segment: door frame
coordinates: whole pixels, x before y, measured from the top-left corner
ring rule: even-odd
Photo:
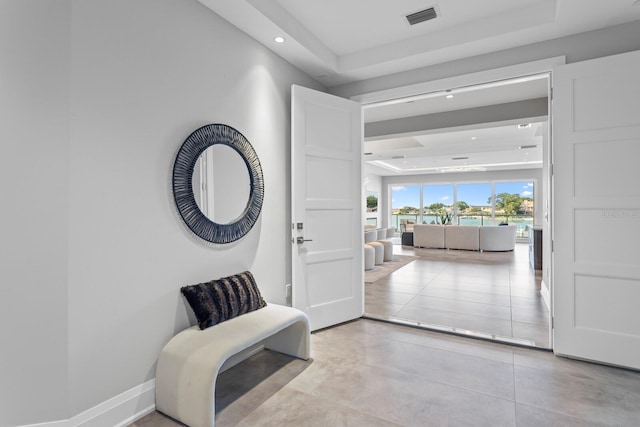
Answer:
[[[448,90],[480,86],[504,80],[513,80],[538,74],[549,74],[547,140],[545,146],[548,151],[543,152],[543,177],[546,177],[545,196],[543,203],[544,215],[544,231],[550,238],[543,239],[543,263],[544,267],[542,280],[548,287],[542,286],[541,294],[550,311],[549,345],[553,350],[553,283],[554,271],[552,251],[552,242],[554,237],[553,220],[553,165],[552,153],[553,142],[552,138],[553,116],[552,106],[553,92],[553,73],[555,68],[567,64],[565,55],[472,73],[366,93],[350,97],[355,101],[360,102],[363,110],[363,127],[364,125],[364,110],[371,107],[405,102],[413,98],[443,94]]]

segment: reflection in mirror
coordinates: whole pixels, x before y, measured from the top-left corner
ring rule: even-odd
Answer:
[[[217,144],[207,148],[198,159],[194,168],[192,179],[193,191],[197,205],[203,214],[210,220],[219,224],[229,224],[238,219],[244,212],[247,207],[250,196],[250,177],[247,167],[239,153],[229,146]]]

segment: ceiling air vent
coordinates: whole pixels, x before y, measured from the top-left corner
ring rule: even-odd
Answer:
[[[434,7],[431,7],[405,16],[410,25],[415,25],[419,23],[434,19],[438,16]]]

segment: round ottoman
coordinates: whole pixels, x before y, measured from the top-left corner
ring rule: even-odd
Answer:
[[[381,241],[377,241],[383,245],[383,259],[385,262],[389,261],[393,261],[393,243],[389,240],[379,240]]]
[[[377,230],[377,242],[382,243],[383,245],[383,261],[387,262],[388,261],[393,261],[393,244],[391,240],[387,240],[392,237],[393,237],[394,229],[383,228]]]
[[[376,229],[371,231],[365,231],[365,244],[369,245],[373,247],[375,251],[375,255],[374,262],[377,265],[384,263],[384,245],[381,243],[376,241],[377,237],[377,233]]]
[[[371,270],[374,268],[375,262],[375,250],[373,246],[366,244],[364,246],[364,270]]]

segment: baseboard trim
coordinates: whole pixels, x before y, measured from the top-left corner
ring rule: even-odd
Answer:
[[[114,427],[125,427],[154,411],[156,410],[155,403],[154,404],[144,409],[133,415],[124,421],[120,423],[115,425]]]
[[[69,427],[69,420],[59,420],[61,421],[57,421],[40,423],[25,425],[19,426],[22,427]]]
[[[140,418],[155,410],[155,378],[144,383],[134,387],[71,418],[72,419],[26,425],[21,427],[55,427],[106,426],[125,427]]]

